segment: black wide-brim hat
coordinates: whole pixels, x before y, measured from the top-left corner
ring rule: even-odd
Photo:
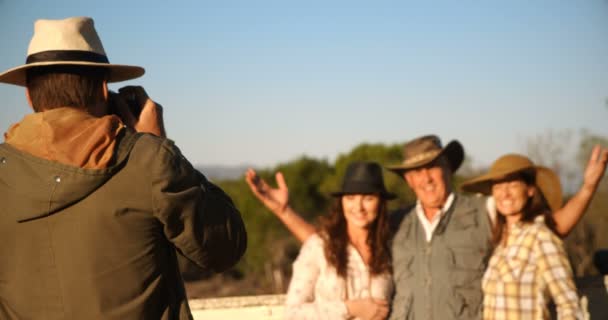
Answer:
[[[380,194],[381,197],[388,200],[396,198],[396,195],[387,191],[384,182],[381,166],[374,162],[352,162],[347,168],[343,180],[341,189],[338,191],[332,192],[331,195],[337,197],[347,194]]]

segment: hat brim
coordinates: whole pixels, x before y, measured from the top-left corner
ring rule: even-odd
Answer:
[[[376,191],[371,191],[369,192],[334,192],[330,193],[331,196],[336,197],[340,197],[344,195],[353,194],[378,194],[378,192]],[[383,199],[390,200],[397,198],[397,197],[394,193],[388,192],[380,192],[379,194]]]
[[[486,195],[491,195],[492,183],[495,181],[503,179],[513,174],[520,172],[532,171],[533,172],[535,171],[535,167],[534,166],[530,167],[525,167],[513,169],[501,170],[495,170],[495,171],[486,173],[472,179],[463,182],[460,188],[464,191],[474,193],[480,193]]]
[[[515,169],[498,171],[488,173],[464,182],[460,187],[463,191],[488,195],[492,194],[492,182],[498,180],[505,178],[510,175],[520,172],[524,172],[528,170],[534,172],[535,176],[536,185],[538,189],[542,194],[550,208],[550,209],[554,211],[561,208],[563,200],[562,195],[561,184],[559,178],[551,169],[541,166],[534,166],[530,167],[527,167]]]
[[[134,79],[142,76],[145,72],[144,68],[137,66],[102,63],[77,61],[50,61],[48,62],[39,62],[22,65],[8,70],[1,74],[0,75],[0,82],[20,86],[26,86],[26,74],[28,69],[36,67],[55,66],[65,65],[95,67],[103,68],[109,70],[107,82],[119,82]]]
[[[460,167],[464,160],[464,149],[461,143],[456,140],[452,140],[438,153],[434,156],[406,165],[402,164],[390,166],[388,166],[385,168],[401,176],[407,171],[421,167],[430,163],[437,159],[440,156],[445,154],[451,169],[452,173],[456,172]]]

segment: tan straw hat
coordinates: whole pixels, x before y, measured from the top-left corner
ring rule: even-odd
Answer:
[[[11,69],[0,74],[0,82],[22,86],[26,86],[26,72],[29,68],[56,65],[68,65],[89,66],[105,68],[109,71],[108,82],[118,82],[133,79],[141,76],[145,72],[142,67],[136,66],[110,64],[100,40],[95,29],[93,20],[88,17],[73,17],[61,20],[37,20],[34,25],[34,34],[29,45],[25,64]]]
[[[464,150],[461,144],[456,140],[451,141],[444,147],[442,146],[441,141],[436,135],[426,135],[407,142],[404,146],[403,151],[403,160],[401,164],[387,166],[387,169],[392,171],[397,174],[402,175],[405,171],[423,166],[437,159],[440,155],[445,154],[450,166],[450,168],[454,173],[460,166],[464,159]]]
[[[537,166],[528,158],[522,155],[514,154],[508,154],[501,157],[494,162],[487,173],[467,181],[461,185],[461,189],[465,191],[485,194],[486,195],[491,195],[491,188],[493,182],[507,177],[513,174],[527,172],[533,174],[535,178],[535,184],[547,202],[550,208],[554,211],[562,207],[562,192],[559,178],[552,169],[541,166]]]

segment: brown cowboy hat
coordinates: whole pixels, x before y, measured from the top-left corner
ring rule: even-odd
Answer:
[[[88,17],[73,17],[61,20],[37,20],[34,25],[34,34],[29,45],[25,64],[8,70],[0,75],[0,82],[21,86],[26,86],[26,73],[29,68],[59,65],[71,65],[104,68],[108,70],[108,82],[118,82],[137,78],[144,74],[145,70],[141,67],[137,66],[110,64],[94,26],[93,20]]]
[[[331,193],[332,196],[338,197],[347,194],[379,194],[384,198],[389,200],[396,198],[396,195],[387,191],[385,187],[382,173],[382,169],[380,165],[374,162],[352,162],[347,168],[343,180],[341,190]]]
[[[464,147],[456,140],[452,140],[443,148],[441,141],[436,135],[427,135],[412,140],[406,143],[403,148],[403,159],[402,163],[395,165],[387,166],[387,169],[397,174],[402,175],[405,171],[418,168],[432,162],[440,156],[445,155],[450,166],[451,171],[454,172],[460,167],[464,159]]]
[[[522,155],[516,154],[508,154],[501,157],[494,162],[487,173],[467,181],[461,185],[461,189],[465,191],[491,195],[491,188],[493,182],[507,177],[516,173],[532,173],[535,179],[535,184],[546,201],[550,209],[554,211],[562,207],[562,192],[559,178],[552,169],[536,165],[528,158]]]

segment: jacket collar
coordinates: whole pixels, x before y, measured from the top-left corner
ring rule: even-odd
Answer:
[[[95,169],[105,168],[111,162],[114,152],[117,137],[124,126],[118,117],[114,115],[109,115],[99,118],[79,109],[66,107],[26,115],[19,123],[13,124],[5,134],[5,142],[16,149],[40,158],[82,168]]]

